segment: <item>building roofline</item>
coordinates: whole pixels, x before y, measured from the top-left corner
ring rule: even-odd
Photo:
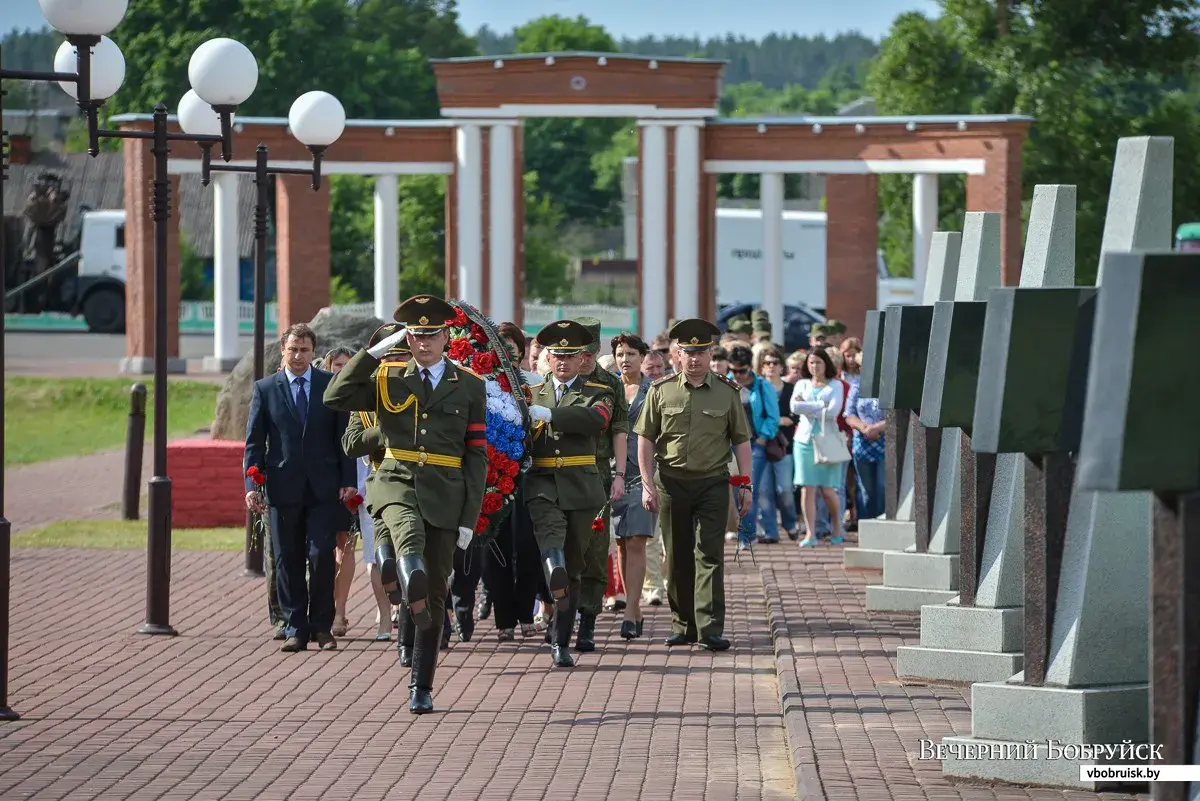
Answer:
[[[411,120],[374,120],[352,119],[346,121],[346,128],[380,129],[389,128],[445,128],[452,127],[456,124],[453,120],[445,119]],[[234,125],[253,125],[271,127],[288,127],[288,119],[284,117],[234,117]],[[153,114],[119,114],[110,118],[109,123],[118,124],[153,122]],[[177,123],[178,119],[176,115],[168,115],[168,122]]]
[[[649,56],[625,53],[582,51],[550,51],[550,52],[481,56],[472,56],[436,59],[429,59],[430,64],[489,63],[496,61],[510,61],[543,60],[548,57],[561,58],[604,58],[609,61],[632,61],[670,63],[727,64],[728,62],[720,59],[694,58],[679,56]]]
[[[824,127],[855,125],[903,125],[909,123],[932,125],[955,125],[960,122],[979,124],[1034,123],[1035,119],[1029,116],[1019,115],[945,115],[875,116],[818,116],[799,115],[793,116],[719,118],[711,121],[710,124],[723,125],[812,125],[819,124]]]

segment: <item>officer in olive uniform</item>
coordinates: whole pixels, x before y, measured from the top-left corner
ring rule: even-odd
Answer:
[[[606,433],[598,439],[596,462],[608,502],[624,495],[624,469],[629,428],[629,409],[620,380],[615,374],[598,366],[596,360],[600,349],[601,321],[595,318],[583,317],[575,320],[587,329],[593,340],[584,350],[581,372],[587,382],[603,384],[609,387],[616,401],[612,420]],[[595,651],[595,629],[597,616],[601,611],[608,578],[608,558],[610,547],[610,508],[606,502],[603,512],[603,531],[589,532],[581,578],[579,627],[575,647],[580,652]],[[617,466],[615,479],[612,464],[614,459]]]
[[[665,377],[653,383],[634,429],[639,438],[638,451],[641,475],[656,475],[654,483],[643,482],[643,503],[648,510],[659,512],[664,541],[668,578],[668,595],[673,621],[673,633],[665,642],[669,646],[697,643],[708,650],[723,651],[731,644],[723,637],[725,598],[723,579],[723,543],[730,498],[729,452],[732,445],[740,474],[748,479],[751,471],[750,430],[741,405],[739,388],[732,380],[711,372],[711,354],[720,329],[703,319],[684,319],[671,328],[670,336],[680,345],[684,369],[676,376]],[[749,507],[752,489],[748,484],[736,493],[739,513]]]
[[[607,385],[588,381],[580,373],[583,351],[594,339],[587,329],[571,320],[553,322],[540,331],[536,339],[548,352],[553,372],[543,383],[531,387],[530,415],[534,422],[532,454],[533,464],[526,477],[525,494],[542,559],[548,587],[557,607],[551,627],[551,654],[556,667],[574,667],[574,662],[569,652],[571,632],[579,601],[585,546],[593,534],[592,523],[607,501],[596,458],[598,442],[611,423],[617,402]]]
[[[385,447],[383,459],[373,481],[373,516],[382,520],[399,554],[399,578],[403,595],[418,630],[413,655],[413,676],[410,685],[410,712],[432,712],[432,685],[441,633],[432,623],[445,620],[445,602],[455,546],[470,545],[486,485],[486,392],[482,378],[447,361],[443,355],[448,341],[447,323],[456,315],[453,306],[438,298],[422,294],[402,303],[394,317],[406,327],[351,358],[326,389],[324,400],[329,407],[349,411],[375,411]],[[412,361],[384,366],[379,358],[403,339],[407,339]]]
[[[754,343],[765,342],[770,344],[772,337],[772,329],[769,314],[766,310],[756,309],[751,313],[752,339]]]

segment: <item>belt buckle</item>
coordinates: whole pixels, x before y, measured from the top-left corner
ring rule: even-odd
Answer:
[[[565,461],[563,457],[559,456],[560,457],[555,457],[555,468],[562,468],[564,465],[564,461]]]
[[[427,463],[428,459],[428,454],[425,452],[419,452],[417,460],[418,465],[423,467]]]

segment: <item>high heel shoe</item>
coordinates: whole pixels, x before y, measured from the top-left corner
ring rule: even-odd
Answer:
[[[644,622],[644,618],[640,618],[636,623],[636,636],[640,638],[643,634]]]
[[[637,629],[637,624],[635,621],[627,620],[623,620],[620,629],[620,636],[627,641],[634,639],[638,636]]]

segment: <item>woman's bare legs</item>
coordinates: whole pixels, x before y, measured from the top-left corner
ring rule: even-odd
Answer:
[[[817,487],[805,486],[802,489],[802,514],[805,525],[806,537],[800,542],[800,547],[809,547],[817,544],[816,533],[816,495]]]
[[[843,536],[843,520],[839,504],[839,500],[837,490],[832,487],[819,487],[830,515],[831,527],[831,539],[836,542],[841,540]],[[814,498],[814,509],[815,507],[815,496]]]
[[[378,565],[373,563],[367,565],[368,574],[375,599],[377,603],[377,636],[390,636],[392,628],[391,613],[391,605],[383,588]]]
[[[653,537],[634,536],[618,540],[619,553],[622,566],[622,577],[626,587],[642,587],[645,578],[646,566],[646,552],[647,544]],[[624,619],[633,622],[639,621],[643,616],[640,609],[641,599],[641,592],[627,592],[627,603]]]
[[[346,614],[349,593],[353,578],[355,567],[355,550],[353,542],[348,533],[341,532],[337,535],[337,546],[335,550],[335,557],[336,569],[334,591],[334,601],[335,611],[332,633],[336,636],[344,636],[348,629],[348,622]]]

